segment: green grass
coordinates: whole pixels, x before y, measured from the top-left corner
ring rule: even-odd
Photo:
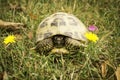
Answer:
[[[8,78],[11,80],[113,80],[114,75],[115,73],[116,67],[120,65],[120,45],[119,47],[120,41],[120,24],[119,20],[120,14],[120,1],[118,0],[19,0],[8,0],[5,2],[4,0],[0,0],[0,19],[2,19],[6,21],[21,22],[25,24],[26,24],[26,28],[18,31],[20,36],[23,38],[18,40],[17,39],[16,43],[10,45],[6,47],[3,43],[3,41],[6,36],[10,34],[14,34],[17,32],[8,32],[4,29],[0,29],[0,72],[7,72]],[[35,47],[35,32],[39,24],[43,19],[52,14],[60,11],[74,14],[76,16],[87,26],[94,24],[98,27],[98,32],[96,33],[99,37],[99,41],[96,43],[89,42],[87,47],[82,51],[73,55],[62,55],[58,56],[52,55],[44,56],[46,55],[39,55],[38,53],[31,49],[31,48]],[[21,7],[25,7],[27,9],[23,11],[14,10],[10,10],[9,7],[8,3],[14,3],[15,1],[21,5]],[[104,63],[105,61],[107,65],[107,72],[105,77],[102,77],[101,68],[100,64]],[[30,32],[33,32],[33,36],[31,40],[27,34]]]

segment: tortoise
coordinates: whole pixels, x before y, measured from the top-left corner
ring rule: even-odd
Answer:
[[[81,46],[83,46],[87,41],[87,40],[84,35],[88,30],[87,29],[83,23],[76,17],[74,15],[63,12],[59,12],[55,13],[44,19],[39,25],[36,31],[36,51],[38,51],[40,53],[50,53],[71,54],[79,51]]]

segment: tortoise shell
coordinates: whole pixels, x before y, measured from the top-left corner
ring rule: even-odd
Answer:
[[[47,38],[49,38],[55,35],[62,35],[67,36],[74,39],[82,41],[87,41],[87,40],[84,35],[87,31],[87,29],[83,23],[76,17],[74,15],[62,12],[58,12],[58,13],[53,14],[46,18],[40,23],[36,32],[36,42],[43,40]]]

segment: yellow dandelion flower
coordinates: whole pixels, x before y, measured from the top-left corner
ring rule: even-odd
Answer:
[[[12,43],[16,43],[15,42],[16,37],[14,35],[11,35],[7,36],[4,40],[4,44]]]
[[[99,40],[98,36],[95,34],[91,32],[87,32],[85,35],[86,38],[91,41],[95,42]]]

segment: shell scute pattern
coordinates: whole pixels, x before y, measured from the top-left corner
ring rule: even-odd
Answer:
[[[44,38],[47,38],[53,34],[50,32],[46,32],[48,33],[44,33]]]
[[[56,13],[48,17],[41,22],[36,32],[36,36],[38,36],[37,38],[36,39],[37,42],[46,38],[51,37],[58,34],[70,37],[74,39],[86,41],[86,39],[84,37],[85,32],[87,32],[87,30],[85,26],[78,18],[73,15],[61,12],[57,12],[59,13]],[[50,34],[48,33],[49,31],[50,33]],[[41,35],[39,36],[37,35]]]
[[[59,27],[58,26],[57,22],[52,22],[51,24],[51,28],[53,26]]]
[[[68,17],[69,23],[70,25],[77,26],[77,22],[71,17]]]
[[[67,15],[68,14],[66,14],[62,12],[58,12],[58,13],[53,14],[53,17],[63,17]]]
[[[65,22],[63,18],[56,18],[52,21],[55,22],[57,22],[58,26],[63,26],[61,25],[65,26]]]
[[[46,21],[45,23],[44,21],[42,24],[41,22],[40,28],[46,27],[47,25]]]
[[[68,36],[72,36],[74,34],[71,32],[65,32],[64,34]]]
[[[48,22],[49,18],[46,18],[45,20],[40,23],[39,27],[42,28],[47,26],[48,24]]]

